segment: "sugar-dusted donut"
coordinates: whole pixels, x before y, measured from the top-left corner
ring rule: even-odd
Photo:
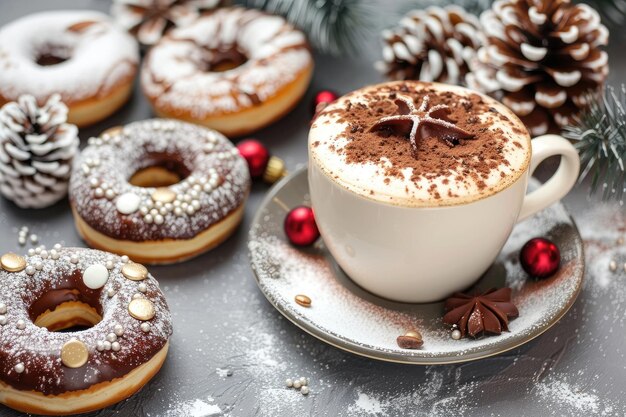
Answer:
[[[95,250],[79,248],[64,248],[57,244],[51,249],[40,248],[30,250],[26,258],[10,253],[0,257],[0,395],[0,403],[24,412],[49,415],[65,415],[97,410],[118,402],[134,394],[156,374],[165,360],[172,331],[171,316],[165,299],[157,282],[142,265],[131,262],[127,258]],[[88,326],[83,330],[69,329],[76,326]],[[71,331],[57,332],[64,329]]]
[[[304,94],[310,81],[313,68],[313,60],[304,34],[293,27],[281,17],[269,15],[259,11],[234,7],[218,9],[197,19],[193,24],[171,30],[149,52],[144,62],[141,73],[143,90],[158,115],[176,118],[204,125],[217,130],[229,136],[239,136],[259,129],[286,114]]]
[[[138,46],[134,38],[113,23],[109,17],[98,11],[57,11],[32,14],[13,21],[0,29],[0,105],[17,99],[22,93],[35,96],[40,105],[55,93],[61,94],[62,99],[69,108],[69,123],[85,126],[106,118],[126,102],[131,93],[139,61]]]
[[[133,123],[104,133],[98,138],[92,138],[75,163],[70,182],[70,199],[78,232],[91,247],[127,255],[140,262],[153,263],[168,263],[181,261],[199,254],[219,244],[233,232],[243,216],[245,202],[250,191],[250,179],[247,164],[230,141],[216,131],[184,122],[164,119],[156,119]]]

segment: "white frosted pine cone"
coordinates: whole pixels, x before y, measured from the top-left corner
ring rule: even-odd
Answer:
[[[66,123],[68,110],[67,106],[61,102],[60,96],[55,94],[41,108],[32,95],[21,95],[17,102],[9,102],[0,109],[0,191],[2,195],[22,208],[42,208],[52,205],[64,197],[67,193],[72,161],[78,150],[79,143],[77,126]]]
[[[480,63],[476,58],[477,51],[483,44],[482,29],[478,18],[459,6],[450,5],[445,7],[432,6],[422,10],[414,10],[407,13],[400,21],[398,27],[383,31],[383,61],[377,62],[376,68],[392,80],[411,80],[434,81],[452,84],[467,85],[466,76],[475,70]]]
[[[600,92],[608,75],[608,56],[601,48],[608,44],[608,30],[601,24],[598,12],[584,4],[573,4],[568,0],[497,0],[492,7],[481,15],[481,22],[487,38],[485,47],[478,53],[481,60],[495,71],[502,101],[518,115],[534,135],[540,135],[550,131],[559,131],[562,127],[571,123],[573,117],[586,105],[585,100],[589,92]]]
[[[142,46],[151,46],[157,43],[166,31],[174,27],[186,26],[199,17],[202,12],[213,9],[221,5],[222,0],[114,0],[111,10],[111,13],[117,22],[135,36]]]

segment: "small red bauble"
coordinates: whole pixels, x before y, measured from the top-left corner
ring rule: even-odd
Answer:
[[[323,90],[316,93],[314,98],[313,105],[313,113],[316,114],[322,110],[329,104],[336,100],[338,96],[335,92],[328,90]]]
[[[259,141],[252,139],[248,139],[240,142],[236,145],[242,157],[247,161],[251,177],[256,178],[262,176],[267,166],[270,156],[269,152],[265,146]]]
[[[320,236],[315,220],[313,211],[310,207],[302,206],[298,206],[290,211],[285,218],[284,225],[284,230],[287,237],[291,243],[297,246],[308,246],[313,244]]]
[[[538,278],[545,278],[551,276],[558,270],[560,262],[560,252],[557,246],[549,240],[544,238],[533,238],[524,245],[520,253],[520,261],[523,268],[529,275]]]

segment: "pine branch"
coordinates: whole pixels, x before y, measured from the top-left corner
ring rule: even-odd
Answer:
[[[615,29],[621,29],[617,32],[620,33],[626,23],[626,0],[587,0],[581,1],[579,0],[578,2],[588,3],[600,12],[605,22]]]
[[[322,52],[337,55],[343,53],[353,54],[357,52],[368,33],[374,25],[373,20],[374,15],[367,0],[246,0],[247,6],[264,10],[270,13],[282,15],[292,24],[307,33],[309,40],[314,47]]]
[[[460,6],[468,12],[478,16],[484,11],[490,8],[494,1],[495,0],[411,0],[406,3],[406,11],[414,9],[426,9],[427,7],[434,6],[443,7],[451,4]]]
[[[575,141],[575,145],[580,154],[582,167],[580,181],[591,175],[591,194],[602,188],[602,197],[606,200],[615,198],[621,201],[626,191],[626,85],[622,84],[621,88],[618,92],[612,86],[607,86],[603,96],[599,97],[590,93],[585,97],[590,106],[584,113],[577,117],[574,123],[564,129],[564,136]]]

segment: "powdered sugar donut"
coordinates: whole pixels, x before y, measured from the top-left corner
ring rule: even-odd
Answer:
[[[172,331],[171,316],[165,299],[157,282],[142,265],[131,262],[126,258],[99,251],[79,248],[66,248],[56,245],[49,249],[31,249],[27,258],[8,253],[1,257],[0,286],[0,403],[24,412],[51,415],[65,415],[93,411],[116,403],[134,394],[158,372],[166,357]],[[58,332],[75,326],[87,326],[86,330]]]
[[[158,115],[177,118],[205,125],[228,135],[242,135],[256,130],[276,120],[289,111],[303,95],[311,79],[313,62],[304,34],[294,28],[281,17],[269,15],[259,11],[236,7],[219,9],[203,16],[190,25],[171,30],[149,52],[144,62],[141,76],[143,89]]]
[[[230,141],[216,131],[180,121],[156,119],[138,122],[105,133],[98,138],[92,138],[75,163],[70,182],[70,199],[78,231],[90,246],[126,255],[141,262],[154,263],[168,263],[180,261],[199,254],[215,246],[230,236],[242,219],[245,202],[249,193],[250,181],[247,164]]]
[[[125,103],[131,93],[139,59],[138,46],[134,38],[113,23],[109,17],[99,12],[87,11],[56,11],[32,14],[13,21],[0,29],[0,105],[17,99],[22,94],[34,95],[41,105],[53,94],[59,93],[69,109],[69,122],[81,126],[94,123],[107,117]]]

